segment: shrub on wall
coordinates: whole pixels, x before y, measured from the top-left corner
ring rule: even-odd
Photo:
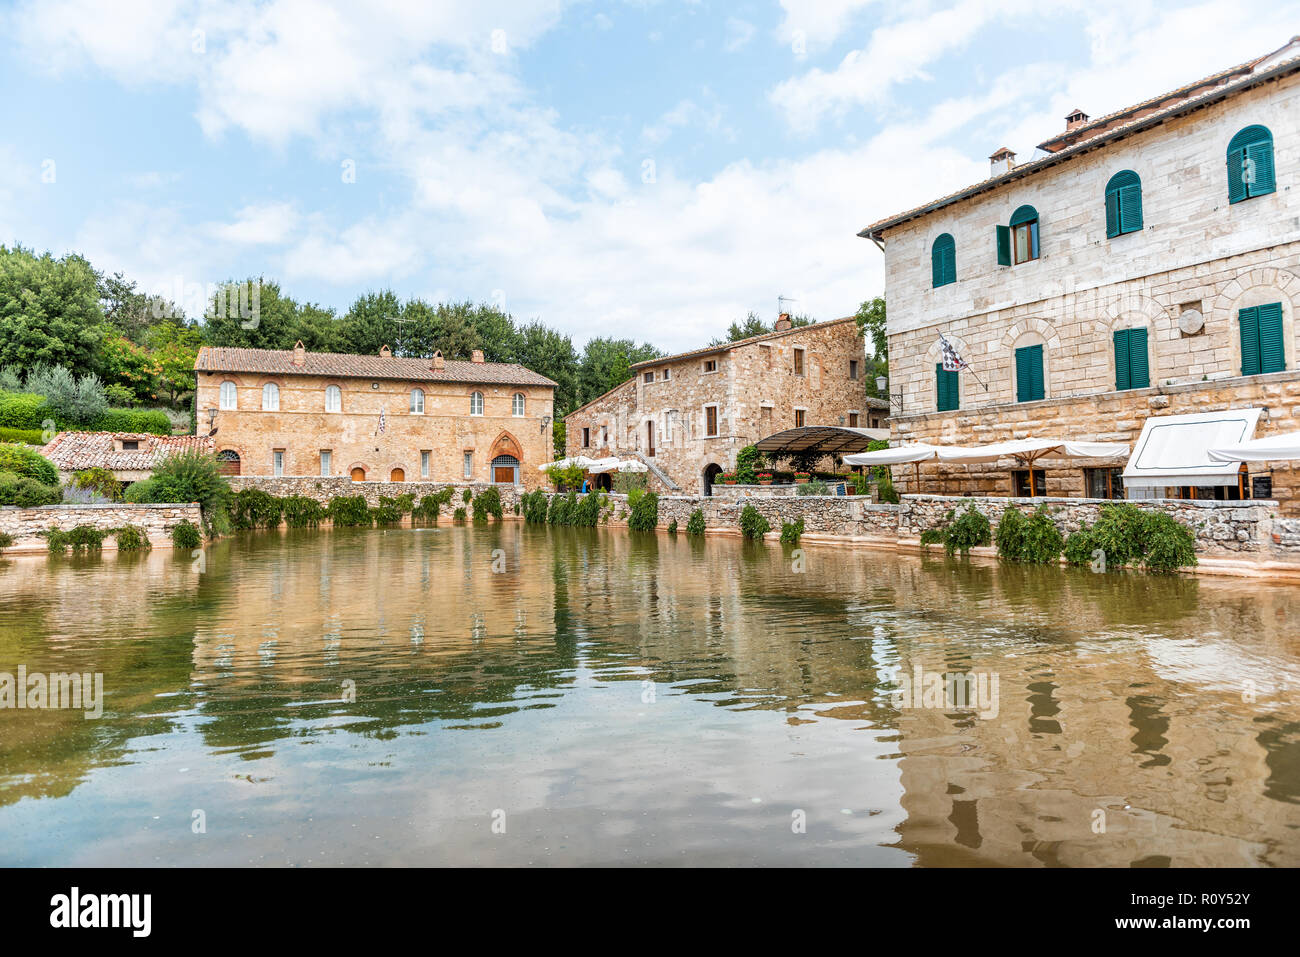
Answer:
[[[251,487],[242,489],[232,497],[229,512],[232,525],[235,529],[274,528],[280,525],[283,512],[282,500],[258,488]]]
[[[771,525],[753,505],[746,505],[742,510],[739,524],[745,539],[760,539],[771,529]]]
[[[128,498],[129,501],[161,503],[180,503],[197,502],[201,507],[205,522],[226,522],[227,506],[231,497],[231,490],[225,476],[220,472],[215,456],[196,449],[175,452],[162,460],[155,468],[149,480],[148,498]],[[134,483],[129,491],[134,491],[136,486],[144,483]]]
[[[672,519],[666,528],[667,533],[674,536],[678,533],[678,520]]]
[[[396,499],[385,496],[379,496],[378,505],[371,510],[374,524],[381,526],[391,526],[400,524],[403,517],[403,513],[399,504]],[[457,511],[463,513],[463,508]]]
[[[1166,572],[1198,565],[1193,532],[1165,513],[1148,513],[1126,502],[1103,506],[1097,522],[1071,534],[1064,545],[1067,561],[1077,565],[1091,565],[1100,558],[1102,568],[1119,568],[1140,562],[1150,571]]]
[[[280,499],[281,508],[286,525],[291,528],[317,527],[327,516],[326,509],[318,500],[307,496],[295,495]]]
[[[780,541],[784,544],[798,544],[805,529],[804,519],[802,517],[794,522],[783,522],[780,537]]]
[[[62,500],[61,490],[56,486],[45,485],[31,478],[10,472],[0,472],[0,505],[12,505],[26,508],[57,504]]]
[[[1102,506],[1097,521],[1091,528],[1093,549],[1099,549],[1104,553],[1107,567],[1122,567],[1140,559],[1143,555],[1146,524],[1148,513],[1130,503],[1116,503]]]
[[[651,492],[646,492],[640,496],[635,504],[631,507],[627,522],[629,528],[641,531],[653,531],[658,525],[658,494]]]
[[[988,518],[976,509],[973,504],[968,504],[967,508],[960,516],[953,519],[954,512],[949,512],[951,523],[947,526],[943,544],[948,555],[958,551],[965,557],[973,547],[989,545],[992,539],[991,527]]]
[[[45,485],[53,485],[58,483],[58,473],[53,463],[28,446],[13,444],[0,445],[0,472],[8,472],[31,478]]]
[[[79,490],[90,493],[102,502],[114,502],[122,500],[122,488],[114,473],[101,467],[93,467],[75,472],[69,481],[67,488]]]
[[[1039,506],[1028,520],[1018,510],[1010,507],[1005,510],[996,532],[996,539],[999,557],[1006,560],[1029,564],[1049,564],[1058,560],[1065,546],[1064,538],[1051,517],[1051,510],[1046,506]]]
[[[0,532],[0,551],[13,545],[15,541],[14,537],[10,533],[4,532]]]
[[[437,523],[443,503],[440,497],[435,494],[422,496],[412,511],[413,518],[428,522]]]
[[[1198,563],[1195,548],[1195,537],[1190,530],[1165,513],[1153,513],[1146,516],[1143,532],[1144,555],[1142,560],[1149,571],[1170,572],[1185,567],[1195,567]]]
[[[457,507],[453,514],[453,521],[459,523],[465,523],[467,515],[465,508],[461,507]]]
[[[352,527],[369,526],[371,522],[371,514],[364,495],[355,495],[351,496],[338,496],[332,499],[326,509],[327,514],[334,525],[340,527]]]
[[[199,528],[187,519],[172,527],[171,534],[174,548],[187,549],[193,549],[201,546],[202,540]]]
[[[605,500],[605,493],[598,491],[591,491],[580,497],[577,504],[573,510],[572,518],[574,526],[587,527],[595,527],[598,523]]]
[[[66,532],[52,527],[42,534],[46,537],[48,550],[52,553],[64,553],[69,547],[76,551],[102,549],[102,542],[109,532],[85,525],[78,525]]]
[[[688,519],[686,530],[688,535],[693,536],[702,536],[705,534],[706,526],[704,517],[701,508],[694,509]]]
[[[1022,549],[1026,520],[1019,510],[1008,506],[1004,511],[994,533],[995,543],[999,557],[1009,560],[1016,560]]]
[[[521,499],[523,515],[527,524],[546,524],[549,505],[548,495],[541,488],[532,492],[524,494]]]
[[[503,519],[504,514],[499,490],[494,486],[490,486],[479,494],[474,500],[472,507],[474,521],[486,521],[489,516],[495,517],[498,521]]]
[[[115,530],[115,539],[119,551],[148,550],[152,547],[146,533],[140,527],[132,525],[127,525]]]

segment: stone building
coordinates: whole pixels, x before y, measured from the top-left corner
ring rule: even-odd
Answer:
[[[1133,443],[1148,416],[1250,407],[1264,408],[1256,435],[1292,430],[1300,399],[1295,313],[1300,301],[1300,106],[1300,37],[1279,50],[1096,120],[1075,109],[1064,132],[1044,141],[1025,164],[1004,147],[993,154],[989,179],[862,229],[885,253],[891,388],[900,404],[890,422],[896,440],[980,445],[1032,435]],[[1121,460],[1036,466],[1040,494],[1123,497]],[[932,488],[957,493],[1024,494],[1029,476],[1009,461],[990,466],[927,467]],[[1300,509],[1292,463],[1276,462],[1231,487],[1191,489],[1170,483],[1168,497],[1250,495],[1278,498],[1290,515]],[[959,372],[943,370],[941,335],[970,366]]]
[[[553,381],[516,364],[486,363],[478,350],[471,361],[396,357],[385,346],[377,356],[307,352],[300,342],[293,351],[203,347],[196,360],[198,432],[213,437],[215,452],[232,475],[347,476],[356,481],[467,481],[538,485],[544,477],[536,467],[552,458]]]
[[[208,452],[213,450],[213,440],[205,436],[161,436],[141,433],[64,431],[57,433],[51,441],[39,451],[56,466],[61,484],[67,482],[75,472],[96,467],[110,470],[121,484],[126,485],[149,477],[157,464],[170,455],[193,449]]]
[[[716,475],[735,468],[738,450],[778,431],[808,425],[876,427],[887,413],[886,403],[866,397],[864,344],[853,317],[796,327],[783,314],[773,332],[635,364],[632,378],[566,416],[566,454],[571,455],[637,457],[652,467],[652,473],[667,489],[708,494]]]

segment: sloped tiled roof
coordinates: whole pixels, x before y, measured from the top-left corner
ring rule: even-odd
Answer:
[[[41,454],[53,462],[60,471],[68,472],[95,467],[105,468],[114,471],[150,471],[164,458],[174,453],[190,449],[213,451],[213,440],[205,436],[160,436],[148,434],[113,432],[60,432],[41,450]],[[129,451],[115,450],[115,440],[139,441],[139,450]]]
[[[1278,50],[1185,85],[1177,89],[1099,118],[1044,142],[1039,148],[1047,154],[933,201],[878,221],[862,229],[857,235],[879,241],[885,230],[1061,163],[1111,142],[1245,91],[1265,82],[1300,70],[1300,56],[1292,55],[1282,59],[1276,56],[1300,44],[1298,36]]]
[[[634,370],[667,364],[689,358],[722,352],[760,342],[827,327],[835,324],[855,321],[855,317],[845,317],[838,319],[825,321],[802,326],[796,326],[791,329],[771,332],[739,340],[724,342],[677,354],[644,361],[634,364],[630,368]]]
[[[281,376],[294,375],[434,382],[441,381],[480,384],[492,384],[555,387],[555,381],[517,364],[446,360],[442,370],[433,371],[431,359],[389,356],[315,352],[305,352],[302,366],[294,366],[294,350],[270,350],[230,347],[202,347],[196,359],[195,370],[201,372],[250,373]]]

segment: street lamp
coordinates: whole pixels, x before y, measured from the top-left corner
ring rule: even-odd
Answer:
[[[903,410],[903,393],[889,393],[888,390],[889,381],[887,376],[877,376],[875,382],[878,393],[888,398],[890,402],[891,414],[896,407],[900,414]]]

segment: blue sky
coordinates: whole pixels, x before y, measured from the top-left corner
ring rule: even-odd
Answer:
[[[84,255],[187,304],[185,291],[248,274],[277,278],[291,295],[343,309],[361,292],[389,286],[405,296],[496,301],[522,319],[539,318],[582,342],[594,335],[634,336],[673,351],[705,342],[751,310],[773,319],[779,293],[819,320],[853,313],[860,301],[883,291],[882,256],[854,233],[868,222],[985,177],[989,152],[1005,143],[1025,159],[1075,105],[1097,116],[1281,46],[1300,26],[1300,1],[1243,10],[1230,3],[960,1],[946,4],[835,0],[723,3],[689,2],[307,2],[303,0],[44,0],[0,6],[0,79],[6,116],[0,127],[0,241]]]

